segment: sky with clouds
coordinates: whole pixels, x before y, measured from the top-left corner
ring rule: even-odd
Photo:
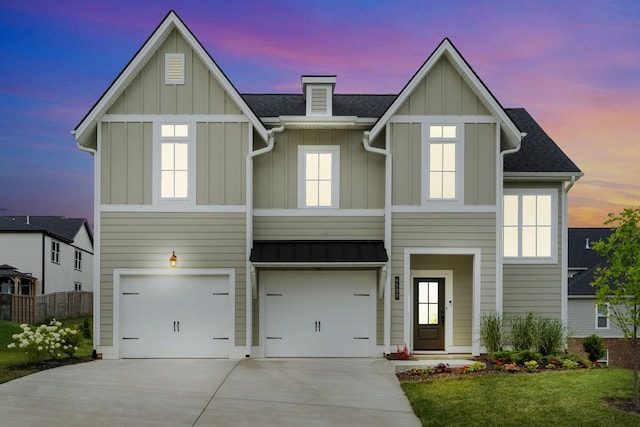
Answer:
[[[300,0],[172,1],[0,0],[0,58],[0,215],[60,215],[93,219],[93,158],[77,148],[71,132],[171,9],[175,10],[241,93],[299,93],[301,74],[337,74],[336,93],[398,93],[445,36],[449,38],[504,107],[524,107],[586,174],[570,191],[569,225],[575,227],[601,226],[609,213],[640,204],[640,4],[637,0],[525,1],[397,0]]]

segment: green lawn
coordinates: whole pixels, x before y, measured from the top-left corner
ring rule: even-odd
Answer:
[[[4,321],[0,321],[0,384],[35,372],[38,369],[15,369],[16,366],[26,363],[27,360],[22,349],[18,348],[8,349],[7,345],[13,341],[12,335],[22,332],[18,323]],[[76,358],[87,359],[91,357],[93,345],[91,339],[82,339],[79,346],[79,350],[75,354]],[[72,327],[76,325],[82,325],[86,317],[81,318],[74,318],[62,320],[63,327]],[[91,328],[91,316],[88,319]]]
[[[632,395],[633,371],[623,369],[608,368],[570,371],[549,371],[532,374],[509,374],[443,378],[419,382],[403,382],[402,386],[423,426],[636,426],[640,425],[640,415],[622,412],[609,406],[604,400],[611,399],[630,399]]]

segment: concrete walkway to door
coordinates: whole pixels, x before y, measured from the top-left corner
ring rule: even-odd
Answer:
[[[58,426],[271,426],[420,426],[395,376],[393,366],[385,359],[252,359],[238,360],[187,359],[153,360],[102,360],[44,371],[0,385],[0,421],[4,427],[37,425]]]

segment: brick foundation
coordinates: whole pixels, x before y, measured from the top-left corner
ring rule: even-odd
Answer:
[[[603,338],[605,347],[608,351],[608,366],[619,367],[629,369],[633,369],[633,356],[630,342],[622,339],[614,338]],[[568,351],[579,355],[583,357],[587,358],[587,354],[584,351],[582,344],[583,338],[569,338],[568,343]]]

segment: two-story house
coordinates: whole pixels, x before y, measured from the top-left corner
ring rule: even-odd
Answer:
[[[8,293],[20,295],[37,295],[56,292],[79,291],[93,291],[93,236],[85,218],[67,218],[59,216],[0,216],[0,264],[11,267],[0,280],[0,293]],[[23,278],[19,286],[13,284]],[[23,276],[16,274],[18,270]],[[10,273],[13,268],[16,273]]]
[[[413,352],[480,353],[479,324],[482,313],[497,312],[508,314],[537,311],[566,321],[566,220],[568,191],[582,173],[523,109],[504,109],[449,40],[443,40],[398,95],[346,95],[337,93],[338,76],[304,74],[298,94],[240,94],[177,14],[170,12],[73,132],[79,146],[95,158],[95,238],[96,244],[95,343],[104,358],[145,357],[381,357],[406,343]]]

